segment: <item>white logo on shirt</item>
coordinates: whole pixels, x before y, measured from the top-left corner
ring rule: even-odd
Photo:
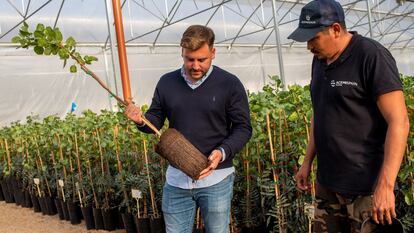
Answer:
[[[331,80],[331,87],[335,87],[350,86],[358,86],[358,83],[357,82],[349,81],[339,81]]]

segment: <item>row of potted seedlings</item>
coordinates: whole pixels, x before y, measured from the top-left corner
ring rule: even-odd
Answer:
[[[159,209],[158,194],[162,182],[161,176],[156,173],[166,163],[147,149],[153,147],[151,136],[137,134],[136,128],[125,119],[123,115],[105,111],[100,116],[87,110],[80,118],[69,114],[63,121],[54,116],[46,117],[42,123],[36,121],[31,117],[27,117],[27,123],[23,125],[17,122],[10,127],[2,129],[0,146],[3,156],[1,162],[1,198],[8,202],[14,202],[18,205],[31,208],[36,212],[51,215],[58,214],[60,219],[69,221],[73,224],[79,224],[84,218],[87,229],[97,229],[114,230],[118,228],[125,228],[127,232],[144,232],[163,232],[163,221]],[[141,193],[135,200],[132,196],[132,189]],[[130,139],[140,139],[134,142]]]

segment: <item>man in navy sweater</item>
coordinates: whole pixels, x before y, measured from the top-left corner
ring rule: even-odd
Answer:
[[[175,233],[192,232],[197,207],[200,207],[205,226],[208,233],[221,233],[229,232],[230,212],[235,169],[232,164],[232,159],[250,139],[252,131],[247,97],[243,85],[236,76],[212,65],[212,61],[215,57],[214,38],[214,33],[210,28],[199,25],[192,25],[184,33],[181,40],[183,66],[179,69],[163,75],[157,84],[150,108],[145,114],[146,118],[159,129],[164,125],[165,118],[169,120],[169,127],[176,129],[208,158],[210,165],[202,171],[198,180],[193,180],[181,171],[170,165],[167,170],[166,177],[166,183],[163,190],[162,207],[167,233]],[[148,133],[152,132],[143,122],[139,108],[132,104],[128,104],[125,114],[136,123],[141,131]]]

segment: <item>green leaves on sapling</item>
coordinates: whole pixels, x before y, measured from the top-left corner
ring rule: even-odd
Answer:
[[[31,32],[29,29],[29,25],[25,22],[23,22],[18,35],[12,38],[12,43],[19,43],[21,48],[28,48],[32,47],[34,52],[38,55],[58,55],[61,60],[63,60],[63,67],[66,67],[67,60],[71,58],[71,59],[75,60],[75,64],[69,67],[71,73],[77,72],[76,64],[83,65],[87,64],[91,65],[93,61],[99,60],[95,56],[85,55],[83,56],[78,52],[76,50],[77,41],[71,36],[64,40],[61,31],[57,28],[53,28],[49,26],[46,26],[41,23],[37,24],[35,31]]]

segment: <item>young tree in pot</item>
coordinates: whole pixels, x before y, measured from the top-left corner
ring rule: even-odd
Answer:
[[[22,181],[23,177],[23,160],[24,160],[23,156],[19,155],[20,156],[15,156],[12,158],[13,170],[13,179],[14,177],[13,184],[14,196],[16,204],[17,205],[23,205],[24,203],[24,197]]]
[[[6,154],[4,147],[3,141],[3,137],[2,135],[4,131],[5,130],[0,129],[0,191],[1,201],[4,201],[4,195],[2,186],[4,179],[4,170],[7,163]]]
[[[51,211],[57,212],[60,220],[65,220],[65,213],[68,220],[70,219],[69,214],[67,210],[67,206],[62,204],[63,200],[65,200],[64,193],[65,193],[64,189],[65,179],[63,170],[65,166],[61,162],[59,156],[61,151],[63,158],[63,150],[61,150],[60,139],[57,135],[58,135],[57,127],[60,127],[61,121],[55,116],[48,116],[43,121],[43,126],[41,132],[41,138],[45,141],[43,145],[47,148],[45,152],[45,156],[48,163],[48,171],[50,175],[51,196],[48,198],[49,206],[55,207],[55,210]]]
[[[105,183],[108,181],[105,177],[107,176],[107,169],[105,169],[106,165],[104,155],[104,149],[101,142],[102,141],[101,136],[102,132],[100,124],[101,120],[103,120],[99,115],[97,121],[97,122],[93,131],[92,134],[95,142],[94,147],[97,148],[98,154],[95,159],[88,163],[89,179],[92,187],[94,191],[94,202],[93,213],[95,225],[95,229],[104,229],[103,216],[102,217],[103,206],[109,206],[109,203],[110,189],[105,188],[113,185],[110,183]],[[92,176],[92,174],[101,174],[95,180]],[[106,144],[104,141],[104,147]]]
[[[138,233],[149,233],[150,231],[149,220],[147,211],[144,211],[144,206],[143,197],[147,195],[148,191],[146,183],[146,175],[136,170],[128,174],[125,179],[125,189],[130,191],[132,203],[128,203],[131,205],[134,215],[132,217],[134,228]],[[138,168],[138,162],[136,159],[136,162],[132,164],[134,168]]]
[[[39,179],[40,175],[41,175],[38,169],[36,164],[31,171],[27,173],[27,178],[29,182],[29,189],[31,201],[33,206],[33,210],[35,213],[43,211],[42,210],[40,204],[39,198],[41,195],[40,188],[34,183],[35,179]]]
[[[103,201],[101,205],[102,210],[102,214],[104,222],[104,226],[106,230],[112,230],[116,228],[117,221],[113,221],[118,218],[116,209],[120,202],[117,198],[116,193],[116,184],[115,177],[111,174],[116,174],[118,171],[118,165],[115,147],[113,125],[115,124],[116,120],[112,112],[103,110],[101,115],[99,115],[97,123],[97,138],[100,149],[99,163],[102,174],[102,176],[98,177],[95,182],[97,187],[98,198]]]
[[[36,142],[32,139],[32,143],[35,144],[35,149],[33,152],[33,154],[37,170],[37,176],[34,177],[33,180],[35,186],[35,190],[42,214],[48,214],[48,212],[45,198],[46,194],[51,192],[50,187],[48,184],[47,178],[45,174],[46,168],[43,164],[40,154],[39,148]]]
[[[65,188],[65,198],[71,224],[79,224],[81,221],[81,213],[78,200],[78,196],[76,184],[79,183],[78,174],[75,169],[76,169],[76,143],[74,139],[78,125],[77,120],[74,114],[67,114],[64,121],[62,122],[61,127],[63,132],[62,137],[59,137],[61,144],[63,148],[63,161],[66,166],[66,178],[64,186]]]
[[[91,229],[95,228],[95,223],[93,215],[93,204],[95,208],[99,208],[99,204],[96,192],[95,187],[90,160],[94,161],[98,159],[97,155],[99,154],[97,146],[95,134],[96,126],[97,115],[91,111],[88,110],[83,112],[81,117],[79,119],[78,117],[80,129],[79,142],[79,163],[78,167],[80,167],[83,174],[80,178],[81,182],[80,185],[82,192],[82,202],[83,206],[81,206],[82,214],[86,224],[86,229]]]
[[[153,172],[153,173],[149,172],[151,167],[154,171],[160,170],[159,164],[155,163],[151,163],[149,160],[147,141],[145,138],[143,141],[144,154],[145,162],[145,166],[147,173],[148,186],[150,194],[151,206],[151,214],[150,223],[151,233],[161,233],[165,230],[163,217],[158,210],[160,209],[159,204],[157,204],[162,202],[156,199],[155,193],[162,193],[162,191],[154,192],[153,185],[159,190],[162,188],[156,186],[162,178],[156,176],[157,173]],[[151,179],[151,173],[153,179]],[[153,157],[155,157],[154,154],[153,152]],[[148,137],[147,135],[144,137]]]
[[[131,198],[132,196],[133,203],[130,203],[133,210],[135,214],[133,218],[135,226],[136,231],[139,233],[150,233],[150,221],[148,213],[148,208],[149,202],[147,202],[149,196],[148,175],[147,171],[144,164],[145,158],[141,145],[143,144],[137,145],[137,143],[141,142],[143,135],[138,133],[138,131],[133,124],[128,131],[126,131],[130,133],[129,137],[132,150],[133,151],[130,157],[130,170],[129,175],[127,175],[125,184],[126,186],[126,190],[130,190]]]
[[[33,206],[30,195],[30,191],[31,182],[33,182],[33,180],[29,180],[28,178],[35,169],[35,164],[33,158],[30,154],[33,150],[32,146],[29,140],[26,140],[32,135],[35,133],[33,129],[33,121],[32,117],[27,117],[27,121],[25,126],[24,135],[24,148],[23,155],[24,153],[22,164],[23,168],[21,172],[21,176],[20,177],[23,194],[23,200],[22,207],[25,207],[30,208]]]
[[[114,141],[115,151],[117,162],[117,168],[116,183],[118,187],[118,194],[122,193],[122,195],[118,195],[118,199],[122,201],[119,203],[125,203],[125,205],[119,207],[119,208],[124,207],[122,212],[126,212],[127,214],[131,215],[131,206],[129,205],[130,199],[130,198],[127,191],[125,187],[125,179],[127,172],[124,167],[125,166],[125,162],[129,162],[126,156],[120,156],[123,154],[121,150],[121,146],[119,145],[125,145],[126,137],[123,129],[120,133],[119,117],[118,119],[116,120],[118,120],[117,124],[113,126],[113,135]],[[128,166],[130,164],[126,164],[128,168]]]
[[[2,159],[3,157],[2,166],[2,171],[1,169],[2,177],[1,182],[2,192],[3,192],[6,203],[12,203],[14,200],[12,190],[9,189],[8,184],[8,178],[11,170],[11,166],[10,153],[8,143],[8,137],[10,129],[10,128],[6,127],[1,130],[1,141]]]
[[[102,208],[101,206],[104,229],[107,230],[115,230],[117,225],[117,212],[115,211],[117,207],[116,204],[116,182],[114,177],[109,174],[106,174],[104,179],[103,180],[100,176],[96,181],[98,188],[98,192],[103,192],[105,196],[105,201],[102,206]]]
[[[18,121],[12,125],[11,132],[13,146],[11,151],[11,158],[12,168],[10,176],[13,188],[14,196],[15,201],[16,205],[22,205],[24,202],[24,198],[22,182],[22,178],[23,166],[22,164],[24,159],[25,145],[25,135],[26,129],[25,125],[21,125]]]
[[[127,232],[136,232],[133,218],[133,214],[134,200],[131,195],[131,182],[127,184],[128,179],[131,179],[132,174],[137,174],[136,170],[137,166],[135,158],[136,158],[136,151],[135,153],[131,151],[134,145],[133,141],[134,139],[130,132],[130,123],[123,114],[116,114],[119,121],[119,128],[117,140],[118,150],[120,163],[118,164],[122,164],[122,171],[117,174],[117,179],[119,184],[121,185],[118,191],[121,201],[119,208],[120,209],[123,222],[123,224]]]
[[[27,122],[24,128],[21,140],[22,144],[20,149],[23,154],[21,163],[22,167],[21,171],[19,176],[21,181],[21,186],[24,194],[23,197],[24,206],[29,207],[34,207],[34,212],[40,212],[41,210],[39,200],[39,190],[34,183],[34,179],[41,177],[41,168],[36,164],[37,160],[35,153],[35,149],[33,141],[31,140],[31,136],[36,134],[36,129],[32,117],[27,117]],[[45,210],[43,203],[43,210]]]
[[[55,215],[57,212],[56,206],[54,200],[56,193],[55,194],[56,186],[56,179],[55,170],[52,162],[51,161],[51,152],[48,138],[48,134],[43,130],[44,126],[36,122],[34,124],[37,129],[35,130],[39,136],[35,135],[32,135],[35,147],[36,154],[38,158],[39,163],[41,167],[42,175],[42,180],[46,186],[45,194],[43,198],[45,203],[48,215]]]
[[[43,120],[41,132],[41,137],[44,141],[43,145],[48,148],[45,152],[49,163],[49,171],[52,175],[52,181],[48,183],[52,186],[51,191],[54,204],[61,220],[70,220],[69,214],[67,208],[65,193],[66,186],[67,174],[66,168],[69,162],[64,158],[64,146],[66,146],[65,142],[62,143],[62,139],[64,138],[64,132],[62,126],[62,121],[56,116],[52,115],[45,118]]]
[[[283,164],[285,164],[284,177],[285,188],[284,193],[291,205],[287,212],[287,218],[289,222],[297,222],[301,224],[296,225],[288,224],[289,231],[311,231],[311,219],[313,216],[310,211],[314,204],[315,190],[315,171],[313,165],[311,171],[311,195],[304,193],[297,189],[294,192],[296,184],[294,180],[292,179],[303,161],[303,156],[305,153],[309,138],[310,130],[310,124],[309,120],[311,116],[310,94],[307,87],[303,88],[297,85],[291,85],[288,89],[282,96],[284,105],[281,111],[282,114],[283,124],[280,124],[283,132],[282,136],[285,142],[280,158]]]
[[[244,149],[240,154],[235,162],[236,170],[239,171],[235,181],[233,204],[232,213],[236,220],[233,224],[238,225],[238,228],[241,228],[241,232],[245,233],[256,232],[261,232],[256,229],[263,221],[264,216],[261,215],[262,211],[260,200],[260,192],[254,179],[256,175],[254,166],[256,161],[253,158],[253,150],[249,149],[252,147],[251,143],[246,145]],[[263,233],[266,230],[262,230]]]
[[[20,189],[18,183],[18,177],[17,177],[20,164],[16,163],[18,160],[20,163],[21,159],[18,157],[22,157],[22,152],[24,151],[24,147],[22,145],[22,126],[19,121],[17,122],[13,122],[10,127],[8,131],[9,135],[9,139],[5,139],[5,143],[8,163],[8,171],[6,174],[7,178],[6,179],[9,192],[13,200],[17,205],[21,205],[21,200]]]
[[[37,136],[31,135],[30,139],[33,146],[33,151],[32,155],[36,161],[38,168],[40,176],[38,178],[40,179],[42,190],[42,195],[39,199],[40,204],[44,206],[44,211],[42,210],[45,214],[52,215],[56,214],[56,208],[52,200],[53,193],[54,187],[54,179],[49,170],[54,168],[49,165],[47,157],[48,153],[45,151],[43,145],[38,143],[42,143]],[[43,143],[44,145],[44,140]]]
[[[24,207],[31,208],[33,207],[33,202],[32,204],[31,196],[33,192],[31,188],[32,186],[33,178],[33,174],[34,174],[36,170],[35,165],[33,158],[29,155],[29,144],[26,148],[26,154],[25,158],[23,162],[22,183],[24,191],[24,203],[25,201]]]
[[[3,190],[2,186],[3,188],[2,182],[3,184],[3,177],[4,173],[3,172],[5,163],[4,162],[3,160],[2,162],[0,158],[0,201],[4,201],[5,200]]]

